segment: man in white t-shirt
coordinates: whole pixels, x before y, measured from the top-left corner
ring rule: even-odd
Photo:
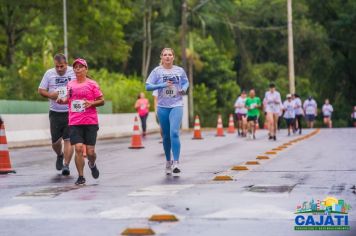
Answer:
[[[62,54],[56,54],[54,57],[54,61],[55,67],[48,70],[44,75],[38,89],[38,93],[43,97],[48,98],[50,106],[49,111],[50,128],[52,143],[52,147],[57,156],[56,165],[56,170],[62,170],[62,174],[66,176],[70,174],[69,166],[73,153],[73,149],[70,143],[69,138],[68,115],[68,104],[59,104],[55,101],[59,98],[63,98],[67,96],[67,83],[72,80],[76,79],[73,68],[67,65],[67,58]],[[62,140],[64,141],[64,145],[62,145]],[[64,164],[62,163],[64,158]]]
[[[288,135],[289,137],[291,133],[291,129],[293,129],[294,119],[295,121],[295,109],[296,105],[294,101],[292,100],[292,96],[291,94],[287,94],[286,98],[288,99],[284,101],[283,106],[284,115],[283,116],[286,122],[287,127],[288,131]]]
[[[307,124],[308,128],[313,128],[314,126],[315,119],[317,115],[317,105],[316,101],[311,97],[313,96],[309,96],[307,100],[304,101],[303,107],[306,117]]]
[[[238,136],[246,137],[247,124],[247,120],[246,113],[247,115],[247,110],[245,106],[246,100],[246,92],[244,91],[242,91],[241,95],[238,97],[234,105],[235,109],[236,121],[237,119]]]

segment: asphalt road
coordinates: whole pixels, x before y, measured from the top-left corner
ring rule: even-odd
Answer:
[[[87,185],[80,187],[73,185],[77,177],[74,162],[71,163],[71,176],[63,177],[55,169],[55,157],[50,147],[36,147],[10,150],[11,160],[16,174],[0,175],[0,235],[64,235],[69,236],[87,235],[120,235],[126,228],[149,228],[159,235],[272,235],[356,235],[356,146],[356,129],[323,129],[308,138],[303,135],[310,134],[315,130],[306,130],[302,136],[296,135],[288,137],[285,130],[279,131],[278,141],[268,141],[266,131],[258,131],[256,141],[239,138],[234,134],[228,134],[224,137],[215,137],[213,132],[203,132],[204,140],[191,140],[192,133],[182,133],[181,163],[182,175],[176,178],[164,175],[165,161],[158,135],[150,135],[143,142],[146,148],[138,150],[128,149],[130,139],[120,139],[101,141],[97,143],[98,165],[101,174],[98,180],[92,179],[87,164],[85,170]],[[348,212],[350,231],[294,231],[294,222],[296,206],[312,199],[325,199],[328,195],[345,201],[353,208]],[[268,156],[269,160],[258,160],[260,165],[246,165],[246,161],[256,161],[256,157],[281,145],[301,137],[306,138]],[[147,219],[154,214],[173,214],[178,218],[178,222],[152,222]],[[230,176],[232,181],[214,181],[215,176]],[[235,165],[247,166],[249,170],[243,171],[230,170]]]

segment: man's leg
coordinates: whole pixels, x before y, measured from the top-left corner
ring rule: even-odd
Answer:
[[[251,123],[251,132],[253,135],[254,136],[255,135],[256,127],[256,120],[252,120]]]
[[[64,163],[65,165],[69,165],[71,161],[74,151],[74,149],[72,145],[71,145],[69,140],[64,140]]]
[[[56,142],[52,143],[52,148],[57,155],[58,156],[62,155],[63,154],[62,149],[62,138],[59,138]]]

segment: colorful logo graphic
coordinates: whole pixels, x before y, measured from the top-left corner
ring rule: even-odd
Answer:
[[[295,227],[293,228],[296,230],[350,230],[348,218],[348,213],[351,208],[352,207],[342,199],[338,199],[333,197],[327,197],[322,201],[318,200],[314,201],[314,199],[308,202],[306,201],[296,207]]]

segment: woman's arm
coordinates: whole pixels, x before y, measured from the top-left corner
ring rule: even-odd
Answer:
[[[146,81],[146,90],[148,91],[152,91],[158,89],[164,88],[170,85],[171,84],[173,83],[169,81],[167,82],[166,82],[158,84],[154,84],[148,83]]]
[[[84,101],[84,106],[85,108],[94,107],[103,106],[105,103],[104,97],[102,96],[101,96],[97,98],[93,101],[84,100],[85,102]]]

